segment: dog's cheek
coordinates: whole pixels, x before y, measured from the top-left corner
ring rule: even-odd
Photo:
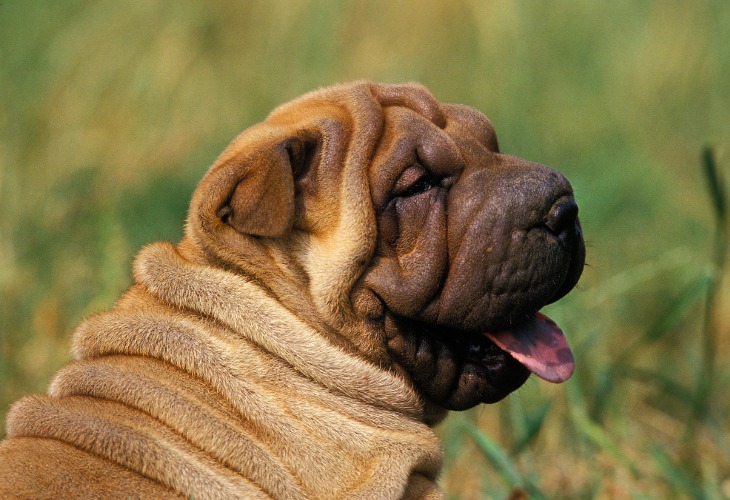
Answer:
[[[432,301],[437,294],[447,269],[447,258],[445,234],[446,222],[445,208],[440,195],[434,191],[433,195],[425,195],[415,204],[400,207],[392,206],[378,218],[379,243],[372,265],[363,276],[363,283],[382,300],[386,308],[400,316],[416,319],[420,319],[427,304]]]
[[[379,245],[380,247],[385,253],[390,254],[395,252],[395,248],[398,241],[399,229],[398,217],[394,210],[387,210],[380,216],[378,223]]]
[[[396,214],[398,233],[396,244],[398,254],[404,256],[419,252],[425,258],[436,259],[447,254],[447,240],[446,193],[443,189],[435,187],[422,194],[398,200],[396,204]],[[424,254],[425,248],[436,252],[440,255],[430,254]]]
[[[443,192],[437,189],[433,189],[422,195],[406,210],[400,210],[398,216],[398,226],[400,230],[396,244],[396,253],[404,286],[399,292],[413,305],[410,310],[400,312],[413,318],[421,315],[425,306],[438,292],[444,276],[448,268],[448,260],[446,234],[446,218]]]

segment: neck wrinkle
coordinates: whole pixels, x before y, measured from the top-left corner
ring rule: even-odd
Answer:
[[[134,264],[134,273],[137,282],[158,298],[177,307],[196,311],[224,324],[266,351],[284,360],[300,373],[329,389],[361,401],[401,413],[420,421],[424,420],[425,405],[416,392],[401,378],[360,358],[344,352],[327,340],[326,336],[302,321],[274,300],[258,285],[245,277],[220,269],[200,265],[184,259],[174,246],[168,243],[157,243],[142,249]]]

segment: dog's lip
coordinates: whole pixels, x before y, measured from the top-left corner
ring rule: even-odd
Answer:
[[[537,312],[534,316],[512,328],[491,332],[484,332],[485,336],[501,349],[506,352],[531,372],[544,380],[555,383],[561,383],[567,381],[571,376],[574,370],[574,357],[567,341],[562,331],[557,324],[544,314]]]

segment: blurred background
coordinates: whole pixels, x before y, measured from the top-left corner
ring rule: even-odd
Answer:
[[[730,498],[730,292],[722,278],[727,248],[724,180],[730,170],[730,4],[726,0],[689,2],[464,0],[274,1],[6,0],[0,3],[0,418],[13,400],[28,392],[44,392],[54,372],[69,359],[70,335],[81,318],[110,306],[131,281],[131,258],[147,241],[180,239],[191,191],[218,153],[244,128],[264,118],[274,106],[322,85],[363,78],[387,82],[420,81],[442,101],[466,103],[483,111],[495,124],[503,151],[555,167],[567,174],[576,189],[588,250],[588,265],[578,289],[547,311],[565,329],[578,361],[574,378],[559,387],[533,379],[502,403],[452,415],[437,428],[445,443],[446,467],[441,482],[450,498],[501,498],[522,490],[537,498]]]

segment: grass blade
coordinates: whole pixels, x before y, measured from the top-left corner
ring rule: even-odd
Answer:
[[[673,486],[681,493],[690,495],[692,498],[700,500],[706,498],[702,490],[691,477],[686,474],[683,467],[677,465],[671,459],[661,448],[655,447],[652,451],[652,456],[657,467],[662,471],[664,479]]]
[[[706,418],[714,390],[716,354],[719,334],[714,323],[715,313],[718,309],[718,292],[724,272],[728,250],[728,243],[726,195],[727,191],[719,172],[712,148],[706,147],[703,151],[703,165],[709,188],[716,219],[714,267],[709,284],[705,304],[702,349],[702,361],[699,368],[692,415],[688,420],[685,441],[690,444],[694,439],[697,425]]]
[[[623,365],[625,361],[621,360],[598,369],[595,378],[595,385],[591,395],[590,408],[590,418],[596,421],[600,421],[603,417],[605,411],[611,401],[614,389],[620,386],[618,379],[624,375]]]
[[[646,344],[655,342],[661,339],[678,326],[688,313],[697,303],[703,299],[712,281],[711,276],[707,273],[703,273],[700,277],[691,283],[685,289],[672,303],[664,315],[650,327],[641,338],[639,344]]]
[[[532,414],[525,415],[524,426],[521,430],[521,434],[512,448],[513,454],[519,454],[536,438],[543,425],[546,418],[553,405],[553,400],[548,400],[541,407]]]
[[[719,172],[712,147],[707,146],[703,149],[702,156],[702,163],[705,175],[707,179],[711,198],[716,217],[721,226],[723,225],[727,218],[726,190],[722,179]]]
[[[464,433],[461,428],[463,422],[456,422],[458,417],[454,417],[454,424],[446,427],[442,442],[443,442],[444,456],[444,463],[445,467],[449,467],[454,461],[462,449],[463,443]]]
[[[516,465],[502,447],[489,437],[482,432],[473,424],[469,422],[464,422],[463,427],[466,431],[474,440],[478,447],[495,468],[504,481],[512,488],[519,486],[523,486],[524,482],[519,473]]]
[[[575,407],[571,413],[572,420],[576,427],[582,435],[600,449],[612,457],[626,468],[636,477],[638,476],[638,469],[631,459],[621,450],[619,446],[603,428],[589,417],[586,412]]]

